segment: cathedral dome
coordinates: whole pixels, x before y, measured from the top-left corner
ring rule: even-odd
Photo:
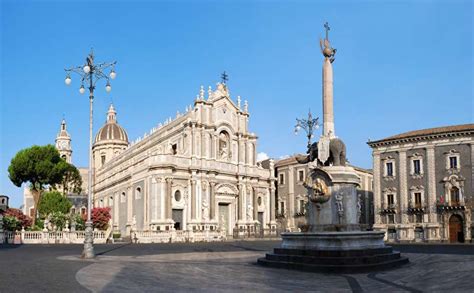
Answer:
[[[116,118],[116,112],[112,104],[111,104],[108,111],[106,124],[98,131],[95,137],[95,144],[102,143],[100,142],[108,143],[113,141],[113,143],[120,143],[128,145],[128,136],[125,130],[117,123]]]

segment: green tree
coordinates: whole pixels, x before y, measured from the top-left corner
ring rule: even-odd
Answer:
[[[46,218],[47,216],[56,212],[59,212],[63,214],[68,214],[72,206],[71,202],[63,195],[57,191],[52,191],[48,192],[45,192],[42,196],[38,206],[38,211],[41,218]]]
[[[59,163],[58,167],[62,176],[61,181],[53,186],[56,189],[62,191],[63,195],[68,195],[69,193],[80,194],[82,190],[81,185],[82,187],[82,178],[78,169],[74,165],[70,164],[63,160]]]
[[[11,161],[9,168],[8,166],[9,177],[13,184],[19,187],[24,183],[30,183],[30,187],[34,201],[34,210],[33,225],[35,224],[36,210],[43,191],[49,186],[53,186],[60,183],[63,179],[64,165],[64,160],[60,157],[59,153],[53,145],[39,146],[36,145],[19,151]]]

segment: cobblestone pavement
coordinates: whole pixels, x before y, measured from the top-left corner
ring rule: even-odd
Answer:
[[[257,241],[247,242],[141,245],[96,245],[97,259],[90,261],[85,261],[78,258],[77,253],[82,247],[67,245],[0,247],[0,292],[116,292],[187,292],[191,291],[224,292],[244,291],[249,292],[382,292],[474,292],[474,245],[456,246],[400,246],[396,249],[412,251],[404,254],[410,258],[410,264],[395,270],[366,274],[329,275],[260,267],[255,264],[257,258],[261,257],[280,242]]]

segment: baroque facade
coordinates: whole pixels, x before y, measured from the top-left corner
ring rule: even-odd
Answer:
[[[307,224],[306,215],[306,206],[308,202],[307,190],[303,185],[308,173],[308,163],[302,164],[297,161],[298,154],[290,157],[279,160],[275,162],[275,172],[277,181],[277,188],[276,192],[277,198],[277,221],[281,229],[289,231],[297,231]],[[373,180],[372,171],[357,167],[352,166],[360,179],[360,184],[356,191],[361,200],[361,211],[360,224],[366,224],[369,228],[374,223],[373,206]]]
[[[373,151],[375,220],[374,229],[386,231],[387,240],[400,242],[429,241],[461,242],[471,241],[473,226],[472,219],[474,188],[474,124],[451,126],[412,131],[368,143]]]
[[[113,228],[125,235],[129,235],[131,231],[157,230],[161,231],[182,230],[203,231],[226,231],[226,234],[254,232],[260,229],[275,229],[275,204],[274,171],[273,160],[266,169],[256,161],[257,136],[248,129],[249,116],[247,100],[242,107],[240,96],[234,104],[224,83],[218,83],[215,90],[208,89],[207,98],[202,87],[192,106],[187,107],[185,113],[178,113],[174,119],[167,119],[165,123],[160,124],[142,137],[129,144],[127,133],[117,122],[115,109],[111,106],[107,115],[107,122],[97,133],[93,147],[94,176],[94,207],[111,207]]]

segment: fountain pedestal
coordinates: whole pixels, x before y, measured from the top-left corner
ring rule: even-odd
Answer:
[[[360,212],[360,200],[357,195],[356,188],[359,182],[359,178],[353,168],[344,166],[332,166],[328,167],[316,167],[312,169],[305,184],[308,190],[307,219],[309,226],[309,232],[282,233],[282,243],[279,248],[275,248],[273,253],[268,253],[265,258],[257,260],[260,265],[283,268],[329,273],[359,273],[377,270],[383,270],[399,266],[408,262],[407,258],[401,256],[399,252],[394,252],[391,247],[385,246],[384,241],[385,232],[373,231],[362,231],[359,224]]]

